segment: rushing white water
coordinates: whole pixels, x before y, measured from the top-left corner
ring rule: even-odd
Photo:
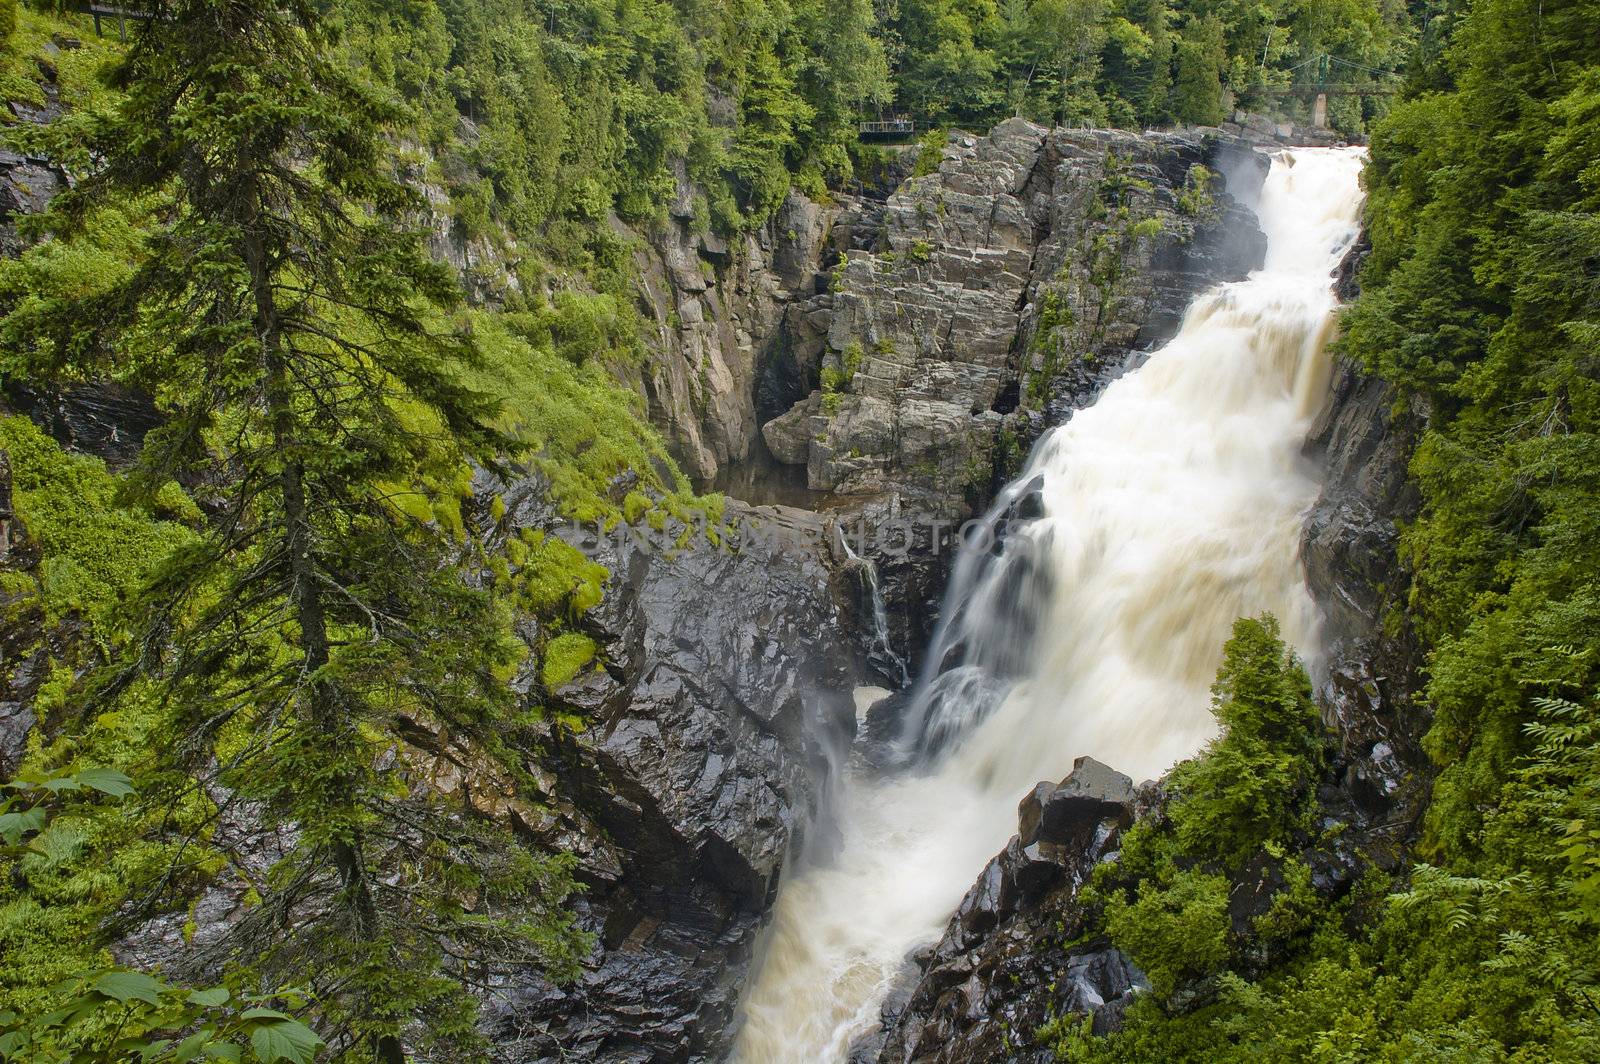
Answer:
[[[1138,779],[1154,777],[1202,746],[1213,734],[1208,691],[1233,620],[1271,610],[1302,654],[1314,653],[1317,620],[1297,553],[1301,527],[1318,487],[1299,456],[1305,432],[1327,395],[1329,368],[1326,343],[1335,305],[1330,276],[1356,235],[1361,157],[1355,150],[1297,150],[1276,154],[1257,209],[1269,245],[1264,268],[1242,282],[1216,287],[1194,301],[1176,338],[1038,444],[1019,483],[1038,482],[1044,515],[1010,532],[1000,559],[957,573],[933,657],[946,671],[924,679],[912,712],[911,742],[940,737],[938,755],[898,777],[847,779],[838,805],[842,838],[829,854],[808,855],[783,886],[743,1011],[735,1058],[749,1064],[842,1061],[851,1042],[874,1027],[880,1002],[911,950],[935,938],[977,873],[1015,830],[1017,800],[1039,780],[1058,780],[1086,753]]]

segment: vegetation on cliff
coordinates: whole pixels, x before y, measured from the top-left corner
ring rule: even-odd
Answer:
[[[536,470],[559,511],[588,521],[636,520],[696,505],[611,367],[643,357],[630,280],[633,232],[686,208],[695,227],[730,233],[764,222],[794,186],[823,198],[867,158],[856,122],[881,111],[979,127],[1014,113],[1044,121],[1133,125],[1218,121],[1235,103],[1302,114],[1294,84],[1381,79],[1415,53],[1408,95],[1374,127],[1369,210],[1373,248],[1346,348],[1430,415],[1412,465],[1424,507],[1403,538],[1412,584],[1406,617],[1426,642],[1436,780],[1416,863],[1323,906],[1302,853],[1329,840],[1316,815],[1325,744],[1304,674],[1267,620],[1240,622],[1215,691],[1222,738],[1175,774],[1161,815],[1129,833],[1120,866],[1095,882],[1106,930],[1149,971],[1155,990],[1108,1039],[1063,1022],[1045,1033],[1065,1059],[1593,1059],[1600,1056],[1600,762],[1596,343],[1600,341],[1600,94],[1592,3],[1212,3],[1195,0],[813,0],[729,2],[161,0],[128,49],[89,38],[82,20],[0,2],[0,87],[10,101],[68,109],[54,123],[10,123],[9,144],[60,161],[82,180],[29,228],[30,250],[0,268],[0,376],[37,385],[112,379],[152,393],[166,420],[127,474],[62,450],[22,417],[0,421],[23,554],[0,582],[0,623],[45,677],[0,859],[0,1051],[40,1059],[308,1059],[321,1041],[350,1059],[400,1060],[405,1042],[441,1059],[478,1057],[477,994],[511,963],[569,976],[588,943],[564,908],[572,862],[513,839],[485,808],[434,792],[428,767],[446,749],[510,802],[535,800],[516,745],[541,716],[537,693],[592,666],[598,648],[575,624],[598,601],[606,574],[561,541],[525,532],[489,552],[468,528],[473,468]],[[182,914],[217,884],[241,888],[247,916],[193,951],[226,985],[190,988],[115,968],[109,946],[150,914]],[[427,253],[431,211],[447,215],[448,240],[493,250],[494,275],[468,276],[493,306],[462,306],[460,280]],[[1273,904],[1240,928],[1228,896],[1247,869],[1274,875]],[[1383,97],[1343,97],[1331,117],[1352,132],[1385,112]],[[241,822],[278,840],[265,860],[229,849]],[[513,634],[513,611],[535,618],[533,638]],[[510,676],[531,677],[532,698],[512,698]]]
[[[1177,782],[1222,771],[1237,725],[1203,759],[1177,772],[1169,827],[1142,826],[1129,836],[1124,874],[1143,881],[1109,897],[1105,925],[1149,971],[1157,993],[1131,1011],[1125,1032],[1100,1040],[1065,1022],[1045,1032],[1063,1059],[1594,1060],[1600,1053],[1600,700],[1600,583],[1596,344],[1600,339],[1600,171],[1600,58],[1596,4],[1484,0],[1463,10],[1451,33],[1421,53],[1407,97],[1374,129],[1368,178],[1372,254],[1361,274],[1362,294],[1348,314],[1345,350],[1394,386],[1399,407],[1427,412],[1410,468],[1423,504],[1401,539],[1410,588],[1395,622],[1414,626],[1427,650],[1425,704],[1432,715],[1425,746],[1436,772],[1412,863],[1391,877],[1374,873],[1335,908],[1302,908],[1291,938],[1230,925],[1222,914],[1237,874],[1217,864],[1252,818],[1226,814],[1256,778],[1249,770],[1205,800]],[[1262,847],[1256,860],[1295,859],[1281,836]],[[1150,863],[1151,839],[1161,839],[1172,864]],[[1236,635],[1224,674],[1246,661]],[[1278,894],[1292,906],[1293,875]],[[1217,815],[1196,817],[1197,800]]]

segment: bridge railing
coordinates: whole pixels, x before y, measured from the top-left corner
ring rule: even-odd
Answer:
[[[148,21],[154,17],[154,12],[148,9],[121,6],[89,0],[82,0],[77,6],[78,11],[92,16],[96,36],[104,36],[103,21],[109,20],[115,23],[119,40],[127,41],[127,23],[131,21]]]
[[[896,117],[896,118],[862,121],[859,126],[859,132],[863,135],[902,135],[914,133],[916,129],[914,120],[907,117]]]

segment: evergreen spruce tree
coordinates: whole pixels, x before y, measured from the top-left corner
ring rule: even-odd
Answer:
[[[531,964],[558,977],[573,972],[585,942],[559,904],[571,885],[568,860],[531,853],[468,802],[445,803],[421,779],[435,756],[466,764],[507,789],[517,782],[516,760],[501,745],[517,723],[504,679],[520,657],[504,611],[463,572],[451,507],[469,455],[487,460],[504,442],[490,426],[496,406],[460,383],[477,358],[470,338],[443,327],[458,288],[449,269],[429,260],[415,227],[420,198],[393,175],[383,138],[397,111],[330,57],[333,44],[309,0],[162,0],[112,77],[127,99],[91,130],[92,173],[56,201],[44,226],[58,241],[92,241],[101,214],[126,201],[155,202],[160,223],[115,283],[90,293],[50,291],[10,314],[11,371],[53,380],[110,376],[151,388],[169,419],[146,443],[138,479],[152,490],[175,478],[196,487],[210,514],[204,539],[166,565],[149,590],[142,642],[84,697],[104,706],[141,674],[161,680],[170,748],[154,755],[167,769],[162,802],[215,804],[215,822],[258,827],[280,847],[269,869],[229,869],[252,882],[262,899],[202,961],[272,986],[298,984],[312,992],[319,1031],[340,1052],[399,1062],[409,1041],[437,1060],[472,1054],[477,1012],[474,990],[509,965]],[[173,869],[149,900],[170,902],[194,869]]]

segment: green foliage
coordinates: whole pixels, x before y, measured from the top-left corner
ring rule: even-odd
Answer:
[[[302,994],[238,995],[226,985],[193,991],[132,970],[82,972],[51,990],[56,1008],[49,1012],[0,1010],[0,1058],[52,1064],[83,1064],[110,1059],[181,1063],[198,1058],[309,1064],[322,1042],[313,1032],[294,1017],[265,1006],[282,1002],[289,1008],[304,1007]],[[74,858],[83,835],[64,828],[65,818],[49,823],[65,797],[93,792],[119,800],[135,794],[131,779],[117,769],[90,767],[72,771],[26,771],[0,785],[0,834],[6,855],[25,858],[18,871],[63,865]]]
[[[1171,788],[1179,796],[1168,811],[1183,851],[1236,864],[1268,842],[1288,842],[1293,832],[1308,827],[1315,786],[1324,765],[1325,730],[1311,697],[1310,679],[1281,640],[1276,619],[1239,619],[1228,642],[1213,690],[1213,712],[1223,732],[1198,759],[1182,764],[1171,776]]]
[[[1174,117],[1181,122],[1206,125],[1217,124],[1225,115],[1222,93],[1221,73],[1228,59],[1221,19],[1213,14],[1188,19],[1179,37],[1175,51],[1176,57],[1172,103]]]
[[[11,465],[14,509],[28,535],[44,555],[37,576],[38,599],[48,622],[74,615],[84,618],[102,640],[120,639],[128,633],[129,611],[145,582],[171,553],[194,542],[194,534],[181,524],[157,518],[163,498],[173,498],[169,492],[130,509],[118,505],[123,486],[98,459],[66,454],[25,417],[0,418],[0,445]],[[193,504],[180,494],[183,517],[194,519]]]
[[[943,158],[943,152],[949,138],[948,132],[942,128],[932,128],[922,135],[918,142],[918,152],[911,177],[923,177],[937,173]]]
[[[1600,129],[1590,4],[1563,5],[1536,18],[1529,5],[1501,2],[1475,6],[1437,65],[1455,89],[1402,103],[1374,137],[1371,194],[1374,258],[1362,278],[1366,294],[1350,314],[1347,347],[1373,370],[1430,405],[1433,413],[1410,467],[1424,498],[1421,516],[1406,532],[1402,549],[1414,573],[1409,609],[1434,650],[1427,695],[1436,715],[1427,746],[1442,768],[1428,819],[1435,856],[1471,857],[1478,848],[1484,810],[1529,744],[1523,725],[1533,696],[1585,691],[1600,678],[1595,661],[1551,651],[1560,646],[1592,646],[1600,635],[1600,567],[1584,544],[1597,534],[1597,396],[1594,338],[1600,328],[1591,267],[1600,247],[1592,147]],[[1552,61],[1540,61],[1526,49],[1552,49]]]
[[[980,130],[1011,114],[1050,124],[1138,127],[1176,122],[1214,123],[1226,117],[1231,103],[1307,121],[1309,99],[1262,93],[1290,85],[1379,81],[1402,64],[1412,39],[1409,12],[1401,5],[1362,0],[1310,5],[1281,0],[1258,4],[1218,4],[1179,0],[917,0],[900,4],[890,24],[902,47],[893,74],[898,105],[935,125],[960,124]],[[1339,129],[1357,133],[1387,105],[1379,98],[1334,97],[1331,118]]]
[[[305,996],[294,992],[268,995],[242,994],[225,985],[194,991],[142,973],[116,969],[82,975],[61,988],[63,1006],[48,1015],[27,1018],[0,1011],[0,1057],[46,1064],[91,1064],[105,1060],[136,1061],[140,1064],[184,1064],[196,1060],[219,1060],[260,1064],[312,1064],[323,1041],[302,1022],[272,1006],[303,1009]]]
[[[505,604],[469,585],[458,552],[467,456],[489,461],[523,441],[491,426],[503,409],[464,379],[490,366],[451,311],[458,285],[447,267],[429,260],[413,227],[420,199],[392,168],[387,139],[403,114],[339,61],[315,9],[295,2],[219,6],[194,0],[145,25],[113,76],[126,95],[115,111],[90,116],[87,136],[101,167],[57,198],[42,225],[67,250],[39,268],[97,250],[104,219],[122,204],[166,200],[123,268],[74,287],[27,290],[7,308],[5,371],[47,380],[108,376],[147,386],[167,410],[167,422],[147,439],[132,494],[152,500],[174,474],[213,486],[219,518],[143,576],[129,619],[141,637],[71,694],[90,718],[124,712],[137,682],[157,697],[148,716],[156,765],[147,805],[206,835],[229,803],[247,801],[266,830],[291,829],[292,841],[265,877],[220,862],[210,873],[249,883],[259,902],[228,928],[231,971],[247,982],[333,987],[309,1005],[334,1048],[396,1059],[403,1034],[450,1054],[472,1053],[477,1005],[452,957],[464,953],[568,976],[588,943],[559,905],[572,887],[569,859],[532,852],[483,815],[443,803],[411,772],[428,754],[408,746],[407,728],[433,729],[515,785],[521,765],[503,746],[517,719],[504,676],[521,657]],[[248,1032],[260,1055],[309,1051],[292,1029],[262,1022]],[[140,905],[173,904],[192,883],[175,864]],[[64,548],[52,543],[44,573]]]
[[[555,689],[569,682],[594,659],[598,647],[589,636],[575,632],[564,632],[550,641],[545,648],[541,677],[546,688]]]
[[[824,366],[820,372],[820,386],[825,398],[836,397],[836,393],[852,391],[854,379],[860,368],[865,356],[865,349],[859,340],[851,340],[839,354],[837,366]]]
[[[1140,883],[1132,899],[1120,893],[1111,895],[1105,906],[1104,927],[1118,945],[1130,953],[1149,977],[1156,993],[1164,997],[1171,994],[1183,980],[1202,976],[1225,964],[1229,958],[1228,880],[1223,876],[1192,870],[1176,873],[1161,883],[1148,878]]]
[[[620,512],[611,494],[611,480],[623,471],[637,471],[646,486],[667,497],[666,505],[683,510],[694,505],[686,482],[673,464],[660,437],[644,424],[642,400],[615,380],[602,362],[590,356],[576,366],[556,352],[553,339],[536,346],[510,329],[501,315],[478,313],[470,317],[473,333],[484,363],[464,374],[465,379],[502,400],[496,424],[511,438],[511,453],[541,470],[551,481],[551,491],[565,513],[583,522],[611,519]]]
[[[1264,851],[1280,866],[1285,845],[1303,838],[1310,825],[1315,781],[1320,777],[1325,739],[1305,672],[1282,641],[1276,620],[1268,616],[1236,622],[1213,688],[1213,710],[1222,732],[1198,758],[1179,765],[1168,778],[1170,796],[1163,818],[1143,820],[1124,836],[1119,863],[1098,869],[1091,894],[1104,902],[1103,928],[1146,971],[1157,994],[1165,999],[1184,985],[1231,966],[1238,948],[1228,919],[1229,877],[1253,856]],[[1256,930],[1265,939],[1287,939],[1306,931],[1316,906],[1305,865],[1287,862],[1284,884]]]
[[[1197,163],[1190,167],[1186,179],[1185,187],[1178,194],[1177,205],[1180,212],[1192,217],[1209,218],[1215,214],[1216,209],[1214,197],[1209,188],[1215,175],[1206,167]]]

